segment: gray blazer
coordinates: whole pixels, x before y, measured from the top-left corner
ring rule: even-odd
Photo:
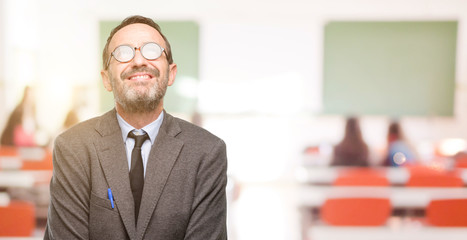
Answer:
[[[121,132],[114,109],[101,116],[88,120],[75,126],[56,138],[53,154],[53,177],[50,184],[51,198],[48,214],[48,220],[44,239],[58,239],[62,240],[79,239],[119,239],[202,240],[227,239],[226,226],[226,198],[225,194],[227,161],[225,142],[203,129],[165,113],[163,122],[149,155],[140,210],[137,225],[135,221],[134,204],[130,186],[128,164]],[[112,192],[115,200],[113,209],[108,196],[108,187]]]

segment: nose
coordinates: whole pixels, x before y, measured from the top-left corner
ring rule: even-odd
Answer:
[[[133,59],[132,60],[133,64],[138,66],[142,65],[146,65],[147,64],[146,60],[147,61],[142,55],[141,50],[140,52],[140,48],[135,48],[135,55]]]

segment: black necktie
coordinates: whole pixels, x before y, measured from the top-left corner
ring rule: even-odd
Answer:
[[[135,143],[134,147],[132,151],[131,160],[131,167],[129,175],[130,177],[130,183],[134,200],[135,210],[135,223],[137,222],[140,206],[142,195],[144,183],[144,173],[142,157],[141,152],[141,147],[144,142],[150,138],[145,132],[143,135],[136,136],[131,130],[127,136],[134,139],[135,139]]]

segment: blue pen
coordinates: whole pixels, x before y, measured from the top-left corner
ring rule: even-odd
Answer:
[[[108,190],[108,197],[111,202],[111,206],[113,210],[114,207],[114,201],[111,189],[109,187]]]

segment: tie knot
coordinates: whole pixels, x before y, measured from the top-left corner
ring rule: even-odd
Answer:
[[[141,148],[142,144],[147,140],[149,139],[149,137],[147,133],[145,132],[144,131],[142,135],[137,135],[132,132],[134,131],[130,131],[128,135],[128,137],[133,138],[135,141],[135,147]]]

